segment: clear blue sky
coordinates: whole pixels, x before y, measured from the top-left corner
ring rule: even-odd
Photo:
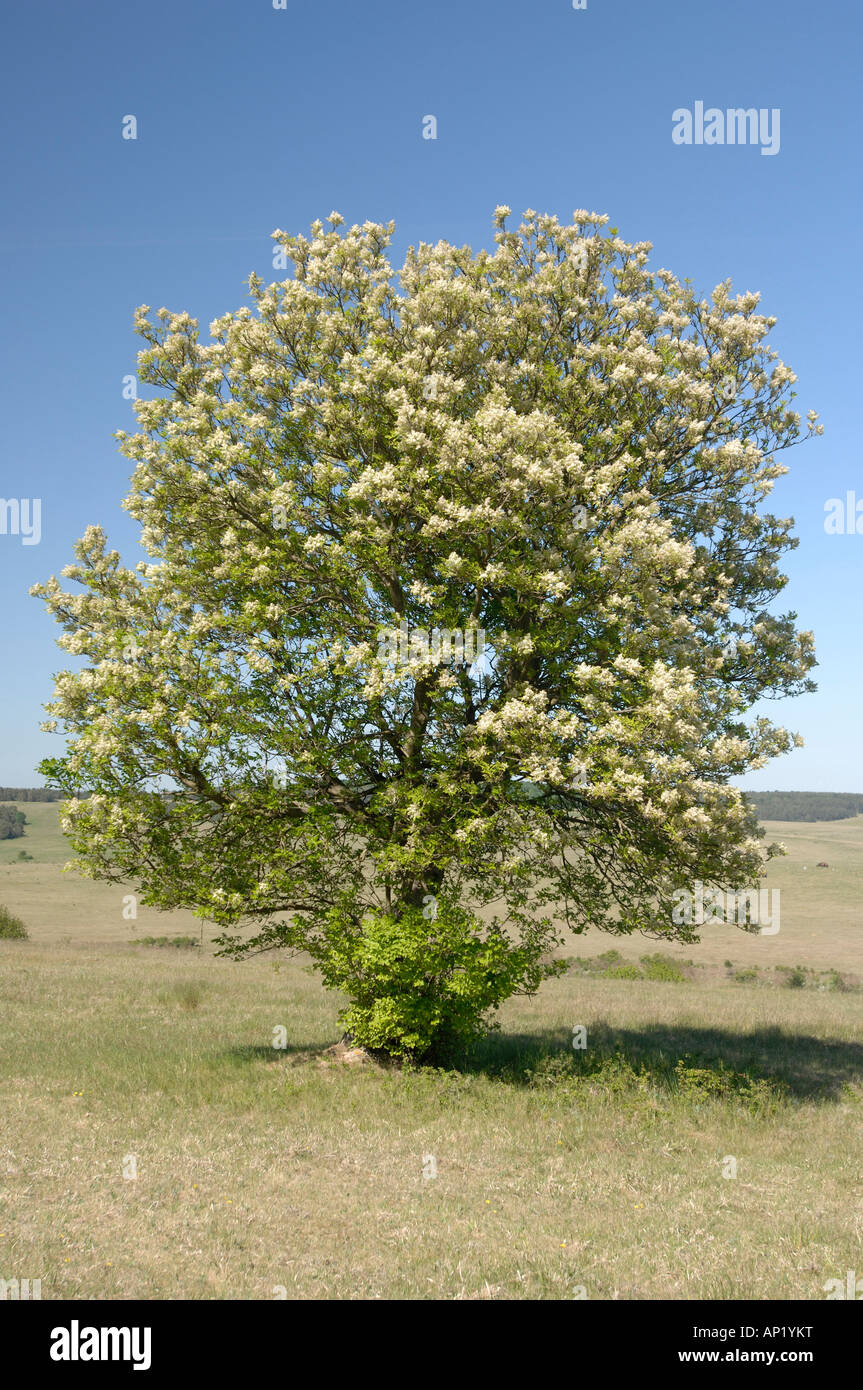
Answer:
[[[68,659],[53,644],[55,626],[26,589],[72,560],[72,544],[89,523],[101,523],[129,562],[137,561],[136,528],[120,509],[129,473],[111,435],[134,420],[121,381],[136,366],[132,311],[140,303],[189,311],[203,323],[246,301],[243,281],[253,269],[273,279],[270,233],[277,226],[296,233],[335,208],[350,222],[397,220],[396,259],[418,239],[491,244],[491,211],[499,202],[569,217],[575,207],[607,212],[626,240],[652,240],[655,263],[691,277],[704,293],[728,275],[738,290],[759,289],[764,310],[780,318],[772,343],[798,374],[798,409],[818,409],[826,435],[786,454],[791,471],[774,492],[774,510],[796,518],[801,547],[789,557],[786,602],[817,635],[819,692],[766,710],[803,734],[807,747],[744,781],[747,786],[863,791],[858,715],[863,664],[859,614],[863,535],[830,536],[824,532],[824,501],[863,487],[857,412],[861,400],[860,323],[861,16],[850,0],[729,0],[716,5],[684,0],[592,0],[578,12],[569,0],[376,0],[273,6],[272,0],[42,1],[9,7],[4,20],[2,275],[3,338],[0,497],[43,499],[42,538],[37,546],[0,534],[4,629],[0,784],[33,785],[38,758],[60,751],[60,740],[37,729],[52,676]],[[773,157],[754,147],[673,144],[672,111],[704,106],[780,108],[781,145]],[[137,117],[138,140],[121,139],[122,119]],[[437,117],[438,139],[422,139],[423,116]]]

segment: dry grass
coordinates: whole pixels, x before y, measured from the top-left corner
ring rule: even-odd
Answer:
[[[283,1288],[289,1298],[569,1298],[582,1286],[589,1298],[824,1298],[824,1281],[863,1267],[863,1176],[858,1165],[863,1126],[863,1025],[860,994],[738,986],[716,971],[680,984],[568,976],[502,1011],[502,1028],[462,1071],[403,1071],[341,1064],[322,1054],[337,1038],[337,1003],[299,961],[231,963],[203,951],[163,950],[126,945],[130,934],[195,934],[194,918],[140,913],[134,925],[121,918],[119,890],[58,878],[57,858],[33,834],[25,843],[35,862],[0,870],[0,899],[28,922],[33,940],[0,942],[0,977],[4,1038],[0,1076],[0,1278],[41,1278],[43,1298],[273,1298]],[[783,864],[783,926],[778,938],[754,938],[738,932],[678,954],[707,962],[768,960],[863,972],[863,930],[852,918],[862,821],[794,827],[795,855]],[[636,959],[654,944],[575,941],[580,955],[616,946]],[[688,1053],[690,1091],[675,1084],[673,1062]],[[586,1054],[570,1047],[575,1024],[589,1029]],[[273,1028],[286,1028],[287,1049],[273,1049]],[[137,1178],[122,1176],[129,1154],[137,1158]],[[723,1161],[737,1159],[737,1178],[723,1178]]]

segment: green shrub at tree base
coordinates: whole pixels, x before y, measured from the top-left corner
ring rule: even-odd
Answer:
[[[404,909],[398,916],[382,913],[366,921],[360,933],[344,935],[337,927],[332,944],[319,963],[325,983],[348,994],[352,1002],[339,1016],[346,1033],[370,1050],[434,1061],[469,1044],[490,1023],[489,1014],[514,993],[535,993],[543,979],[565,973],[567,962],[541,962],[542,946],[514,948],[502,932],[486,932],[472,915],[454,905],[439,904],[437,916],[432,924],[418,907]]]

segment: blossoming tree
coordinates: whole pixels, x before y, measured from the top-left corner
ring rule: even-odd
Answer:
[[[727,281],[702,300],[668,271],[648,269],[649,243],[625,244],[604,217],[577,211],[570,226],[529,211],[516,231],[498,208],[494,253],[441,243],[411,248],[397,278],[386,256],[394,225],[314,223],[311,239],[273,233],[294,271],[278,284],[250,277],[252,305],[214,321],[206,344],[188,313],[138,311],[139,377],[158,393],[136,404],[140,433],[117,436],[136,468],[127,504],[152,562],[125,569],[99,527],[89,527],[64,575],[84,587],[69,594],[56,579],[36,588],[64,628],[60,644],[86,661],[58,675],[48,725],[71,735],[65,755],[40,769],[67,797],[64,822],[85,874],[134,885],[149,905],[189,908],[221,925],[220,949],[231,957],[281,947],[309,952],[327,984],[345,992],[344,1027],[362,1045],[426,1057],[454,1037],[467,1038],[502,1001],[561,969],[553,954],[568,928],[694,939],[693,926],[672,921],[673,891],[695,880],[741,888],[760,875],[764,858],[753,817],[730,781],[796,741],[765,718],[744,721],[755,700],[811,689],[812,637],[767,607],[786,582],[777,567],[792,526],[759,506],[783,470],[774,457],[802,435],[788,370],[764,341],[775,321],[757,314],[757,294],[733,295]],[[439,630],[468,636],[459,643],[413,639]]]

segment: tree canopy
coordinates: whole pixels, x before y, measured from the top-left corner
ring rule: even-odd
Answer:
[[[273,234],[293,272],[273,285],[250,276],[251,305],[213,321],[208,342],[187,312],[138,310],[139,378],[157,393],[136,403],[139,432],[119,435],[122,452],[137,463],[127,504],[151,560],[128,570],[99,527],[89,527],[64,575],[84,588],[68,593],[55,578],[37,588],[64,629],[59,642],[85,666],[58,674],[49,725],[72,735],[66,754],[39,770],[69,797],[64,819],[85,873],[134,883],[157,908],[188,907],[222,925],[221,949],[234,956],[281,946],[310,952],[328,984],[348,994],[344,1025],[362,1044],[420,1057],[451,1036],[467,1037],[504,998],[558,970],[551,954],[566,930],[595,929],[693,940],[693,927],[672,922],[673,890],[696,879],[740,888],[760,876],[764,857],[753,813],[730,780],[790,749],[795,737],[765,718],[745,719],[755,701],[812,689],[813,641],[789,613],[771,614],[793,525],[761,505],[784,468],[775,458],[804,432],[792,403],[794,376],[765,341],[776,320],[758,313],[759,296],[720,283],[706,299],[665,269],[649,269],[650,243],[626,244],[605,217],[578,210],[569,226],[529,210],[517,230],[497,208],[494,252],[440,242],[411,248],[397,276],[387,258],[394,225],[314,223],[310,237]]]

